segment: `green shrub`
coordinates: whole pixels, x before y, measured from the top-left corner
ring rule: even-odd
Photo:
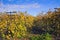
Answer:
[[[44,34],[43,34],[35,36],[31,36],[30,39],[31,40],[52,40],[52,36],[48,33]]]

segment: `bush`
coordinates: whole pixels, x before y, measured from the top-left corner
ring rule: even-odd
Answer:
[[[30,39],[31,40],[52,40],[52,36],[48,33],[44,34],[43,34],[35,36],[31,36]]]

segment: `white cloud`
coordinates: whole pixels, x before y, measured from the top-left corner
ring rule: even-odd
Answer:
[[[41,6],[39,4],[35,3],[34,4],[30,4],[20,5],[9,5],[6,7],[11,8],[9,7],[16,8],[39,8]]]
[[[35,9],[40,7],[41,6],[37,3],[33,3],[35,4],[30,4],[18,5],[2,5],[0,8],[3,12],[4,11],[8,11],[13,10],[11,11],[18,10],[19,11],[21,9],[25,9],[23,10],[28,9],[32,9],[30,8],[34,9],[33,8]],[[2,8],[3,9],[1,9],[1,8]]]

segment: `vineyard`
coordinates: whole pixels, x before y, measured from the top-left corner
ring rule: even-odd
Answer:
[[[39,14],[37,16],[33,16],[29,14],[22,12],[14,13],[14,14],[10,12],[8,13],[9,12],[1,13],[0,14],[0,40],[60,40],[60,8],[58,8],[54,11],[49,11],[45,14],[41,14],[43,15]]]

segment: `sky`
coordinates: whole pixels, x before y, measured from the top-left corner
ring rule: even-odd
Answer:
[[[36,15],[43,11],[43,12],[47,12],[49,9],[53,10],[55,8],[59,8],[60,6],[60,0],[0,0],[0,12],[5,12],[10,11],[8,12],[13,11],[18,11],[16,12],[20,11],[23,12],[27,11],[27,13],[28,13],[35,16]]]

